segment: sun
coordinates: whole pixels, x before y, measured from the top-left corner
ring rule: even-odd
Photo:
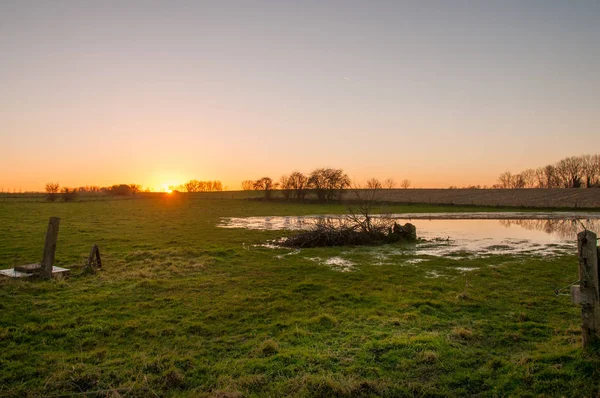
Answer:
[[[170,189],[168,185],[164,184],[166,185],[163,185],[163,188],[166,193],[171,194],[173,192],[172,189]]]

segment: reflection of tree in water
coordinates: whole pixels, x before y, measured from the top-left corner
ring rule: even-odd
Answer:
[[[542,220],[538,219],[536,220],[499,220],[500,224],[506,227],[510,227],[512,225],[516,225],[529,230],[534,230],[543,231],[549,234],[556,234],[566,240],[577,240],[577,233],[582,231],[584,226],[589,230],[600,234],[600,220],[596,219],[580,220],[562,219],[554,219]]]

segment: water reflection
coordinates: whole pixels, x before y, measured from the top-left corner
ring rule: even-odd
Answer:
[[[419,237],[425,240],[414,247],[415,255],[458,256],[468,253],[479,255],[504,254],[532,254],[551,255],[569,253],[575,251],[577,234],[585,228],[600,233],[600,213],[441,213],[436,214],[394,214],[393,217],[400,223],[410,222],[416,225]],[[336,215],[316,216],[224,218],[219,226],[225,228],[242,228],[260,230],[306,230],[319,223],[341,224],[347,221],[344,216]]]
[[[583,220],[579,219],[566,220],[552,219],[550,220],[499,220],[499,223],[505,227],[518,226],[527,230],[531,230],[542,231],[548,234],[554,234],[559,236],[565,240],[577,240],[577,234],[583,230],[584,228],[596,232],[600,232],[600,220],[596,219],[587,219]]]

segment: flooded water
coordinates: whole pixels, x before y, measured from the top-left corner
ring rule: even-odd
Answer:
[[[390,216],[400,223],[412,222],[417,228],[417,233],[421,241],[405,250],[416,256],[452,256],[456,258],[475,255],[484,256],[499,254],[518,254],[551,255],[573,253],[576,247],[577,233],[585,228],[600,233],[600,213],[555,212],[551,213],[528,212],[492,213],[436,213],[394,214]],[[318,216],[223,218],[220,227],[227,228],[242,228],[258,230],[307,230],[317,223],[325,221],[342,222],[344,216]]]

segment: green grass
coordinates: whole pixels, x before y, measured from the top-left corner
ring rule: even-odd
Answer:
[[[486,259],[428,259],[411,265],[412,256],[399,254],[383,265],[373,259],[374,248],[315,248],[280,257],[292,251],[251,246],[279,236],[281,232],[215,228],[221,216],[294,215],[345,212],[342,205],[306,205],[251,201],[172,198],[80,203],[0,203],[0,268],[40,260],[48,216],[61,216],[56,265],[73,268],[70,279],[47,281],[0,280],[0,396],[57,396],[87,392],[104,396],[350,396],[597,396],[600,361],[597,355],[580,350],[579,309],[565,296],[554,297],[552,290],[576,280],[576,255],[549,258],[497,256]],[[105,267],[95,275],[81,275],[82,267],[93,243],[100,245]],[[409,205],[388,207],[389,212],[417,212],[490,210],[470,207]],[[355,272],[340,273],[308,258],[340,256],[357,263]],[[466,275],[455,267],[478,267]],[[444,276],[429,279],[432,271]]]

